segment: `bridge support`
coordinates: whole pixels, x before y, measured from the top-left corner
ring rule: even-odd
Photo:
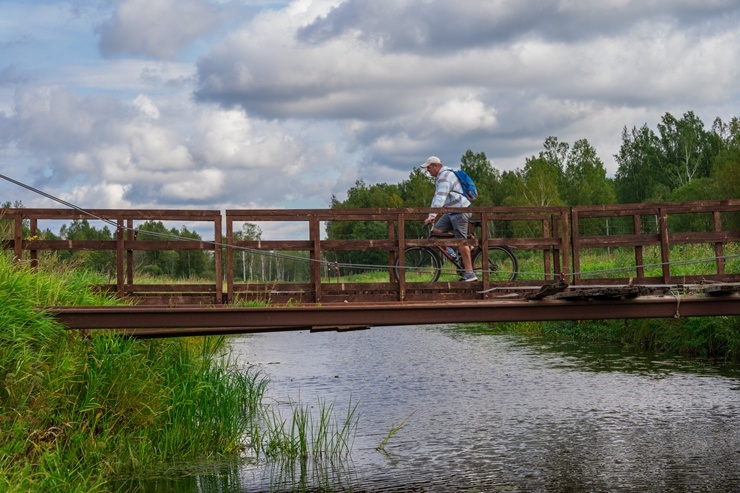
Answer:
[[[621,300],[568,301],[547,299],[535,301],[517,300],[480,300],[473,302],[397,303],[358,305],[346,304],[256,308],[210,307],[86,307],[82,308],[66,307],[51,308],[46,311],[69,329],[116,329],[133,335],[146,336],[209,335],[310,329],[314,327],[421,325],[447,323],[540,321],[694,317],[701,316],[740,316],[740,295],[734,294],[729,296],[701,296],[675,297],[670,295]]]

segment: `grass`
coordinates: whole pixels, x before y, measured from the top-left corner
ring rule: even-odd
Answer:
[[[342,457],[349,453],[352,433],[356,424],[356,407],[352,407],[341,423],[334,423],[334,407],[320,403],[316,424],[308,407],[295,406],[291,410],[291,428],[286,431],[281,420],[262,402],[268,380],[253,368],[243,369],[230,362],[224,337],[140,340],[102,331],[90,336],[64,329],[37,307],[56,305],[112,305],[116,300],[88,289],[97,279],[85,272],[52,264],[37,271],[10,261],[8,255],[0,255],[0,376],[0,492],[51,491],[80,492],[105,491],[111,480],[164,463],[204,459],[221,456],[248,456],[271,459],[300,457]]]
[[[264,406],[262,417],[264,428],[254,430],[259,431],[259,435],[253,434],[251,442],[267,457],[273,459],[293,459],[306,460],[341,459],[346,457],[351,451],[353,438],[357,423],[357,405],[352,403],[350,398],[347,411],[342,421],[336,421],[334,414],[334,405],[321,400],[317,403],[318,416],[314,416],[309,405],[290,401],[290,418],[284,418],[279,407]]]
[[[385,452],[385,446],[389,441],[396,433],[402,429],[402,428],[411,417],[414,413],[413,412],[408,416],[400,423],[392,428],[386,436],[384,437],[376,448],[377,451]]]
[[[142,341],[113,334],[103,334],[87,337],[63,328],[35,307],[51,305],[102,305],[115,303],[111,299],[88,291],[89,275],[72,270],[62,270],[51,273],[37,272],[12,264],[6,256],[0,256],[0,386],[0,491],[102,491],[110,477],[161,461],[178,460],[221,454],[232,454],[243,448],[253,413],[264,389],[257,375],[233,368],[222,353],[223,339],[182,339]]]
[[[608,250],[604,249],[587,250],[582,253],[581,264],[581,272],[584,277],[636,277],[636,262],[633,248],[613,248]],[[670,270],[671,276],[696,276],[716,274],[717,270],[713,245],[707,244],[682,244],[672,246],[670,250]],[[646,277],[662,277],[662,262],[660,254],[660,249],[657,245],[643,248],[643,264]],[[727,243],[723,252],[726,258],[725,272],[740,273],[740,244],[734,243]]]
[[[614,247],[607,249],[585,249],[581,251],[580,272],[583,278],[623,278],[636,277],[637,273],[636,269],[635,250],[631,247]],[[717,273],[714,246],[710,244],[679,244],[670,247],[671,275],[676,277],[709,275]],[[545,272],[542,251],[514,250],[519,264],[517,280],[543,281]],[[389,282],[387,270],[379,266],[377,270],[369,270],[365,272],[321,279],[324,283],[366,283]],[[662,263],[659,246],[643,247],[643,262],[645,277],[662,277]],[[740,243],[728,243],[724,245],[725,273],[740,273]],[[443,270],[439,281],[457,281],[459,274],[451,262],[445,261],[442,266]],[[415,278],[410,270],[407,274],[407,282]]]
[[[640,319],[595,321],[585,320],[581,321],[500,323],[471,330],[517,333],[539,338],[543,337],[550,340],[575,341],[584,343],[613,344],[669,355],[675,355],[717,362],[740,363],[740,317],[716,316],[718,317],[697,317],[670,319]]]

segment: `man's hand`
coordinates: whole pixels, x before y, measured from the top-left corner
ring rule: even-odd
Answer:
[[[429,216],[425,219],[424,223],[427,224],[431,224],[435,222],[436,216]]]

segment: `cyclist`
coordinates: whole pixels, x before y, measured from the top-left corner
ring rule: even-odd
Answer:
[[[446,207],[469,207],[471,203],[463,193],[462,187],[454,172],[451,168],[444,166],[438,157],[431,155],[420,167],[426,171],[435,179],[436,190],[431,204],[431,208]],[[447,213],[438,218],[436,213],[430,213],[424,223],[429,224],[434,224],[432,231],[437,234],[453,231],[455,238],[467,238],[468,225],[471,215],[470,213]],[[477,276],[473,273],[470,247],[464,244],[459,250],[463,261],[464,271],[460,280],[465,282],[478,281]]]

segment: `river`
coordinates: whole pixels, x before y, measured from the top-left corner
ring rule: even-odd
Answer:
[[[577,344],[538,342],[520,336],[496,334],[451,326],[406,326],[347,332],[282,332],[243,336],[233,339],[234,356],[241,365],[256,365],[270,381],[265,402],[290,410],[290,401],[320,408],[320,401],[334,406],[334,413],[340,422],[351,405],[356,407],[358,419],[350,456],[345,460],[299,467],[243,461],[195,466],[128,485],[139,491],[227,492],[258,491],[409,491],[637,492],[696,491],[717,492],[740,491],[740,376],[736,368],[725,370],[613,348],[593,348]]]

